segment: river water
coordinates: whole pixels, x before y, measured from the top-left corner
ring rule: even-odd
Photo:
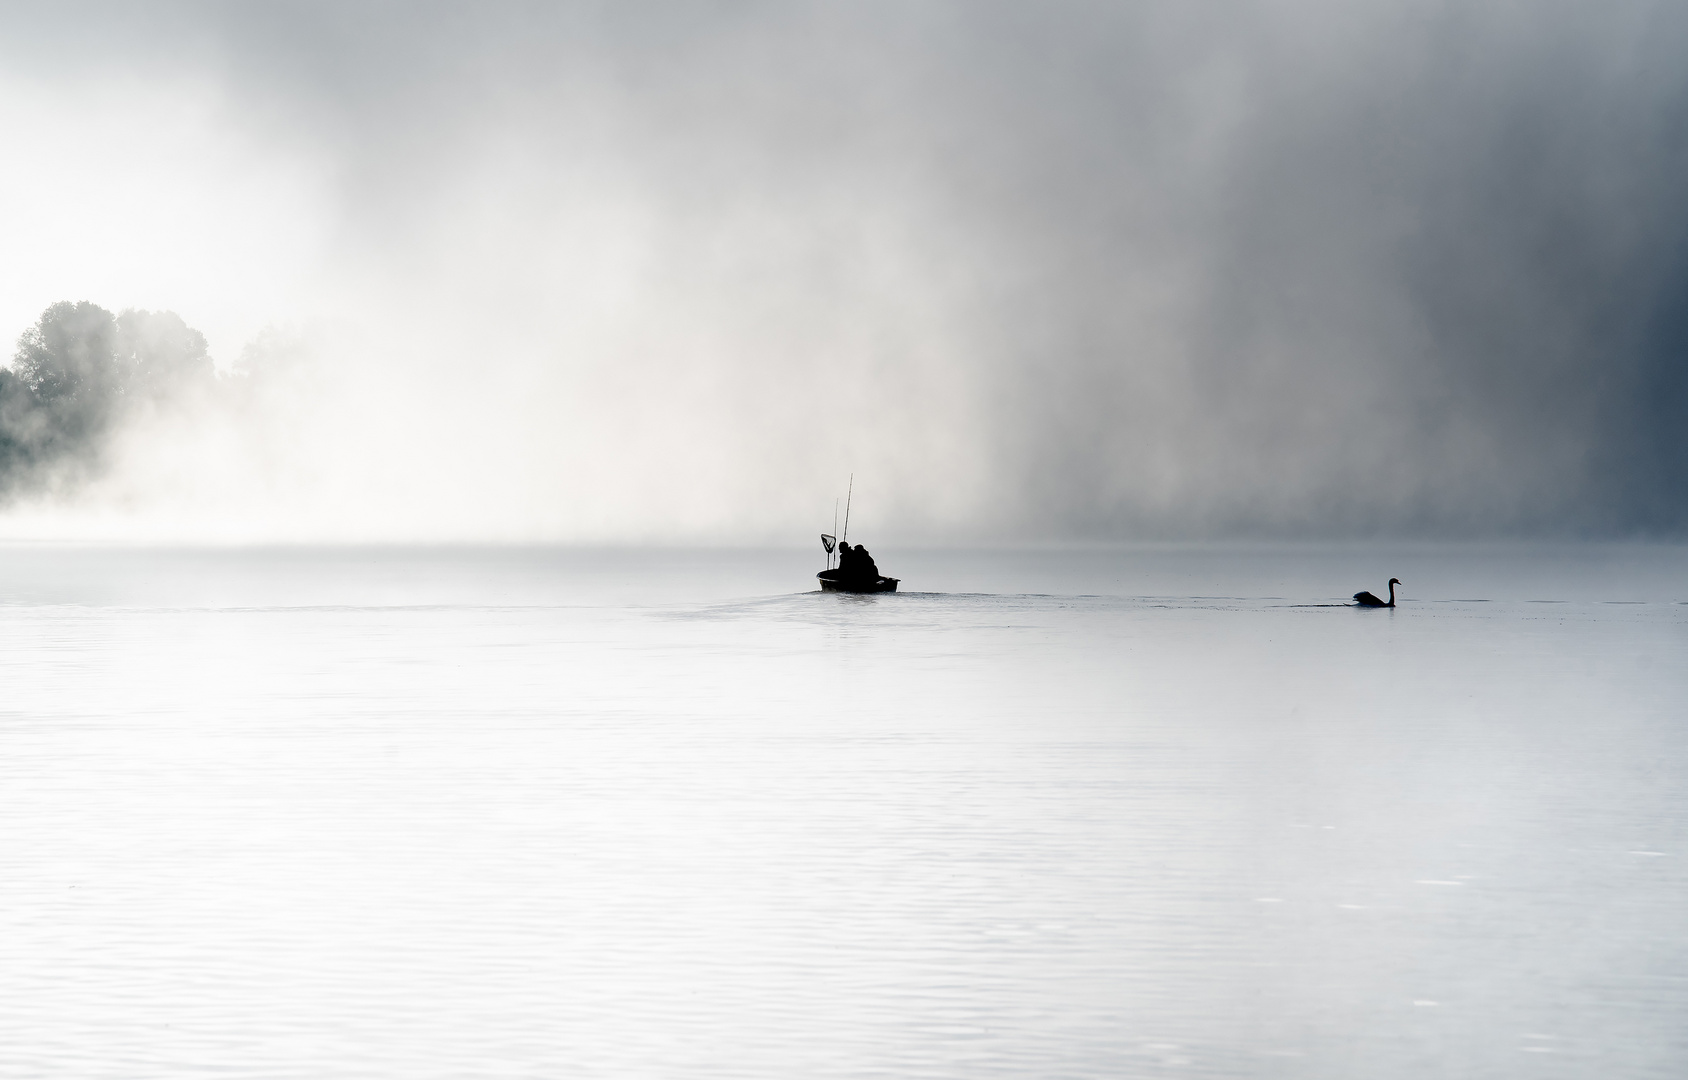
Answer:
[[[907,591],[868,598],[810,592],[819,553],[392,549],[191,551],[17,547],[0,550],[0,1076],[482,1079],[488,1077],[1677,1077],[1688,1073],[1688,549],[1665,547],[1218,547],[1020,552],[897,552],[875,549]],[[1399,609],[1358,611],[1344,597],[1406,581]]]

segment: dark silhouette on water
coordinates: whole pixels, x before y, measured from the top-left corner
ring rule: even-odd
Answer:
[[[1389,599],[1387,603],[1368,591],[1364,591],[1354,594],[1353,598],[1359,606],[1368,607],[1385,607],[1392,608],[1396,606],[1395,595],[1395,586],[1400,583],[1399,579],[1391,578],[1388,583],[1389,589]]]
[[[866,592],[895,592],[900,580],[881,576],[871,555],[864,546],[841,542],[837,545],[838,567],[816,574],[823,591]]]
[[[845,527],[837,542],[837,565],[817,574],[822,590],[858,593],[895,592],[900,580],[880,575],[873,558],[864,546],[858,545],[853,548],[847,542],[850,508],[853,495],[853,473],[846,498]],[[832,535],[822,534],[823,548],[831,555],[833,551]],[[836,504],[835,500],[835,528],[836,524]]]

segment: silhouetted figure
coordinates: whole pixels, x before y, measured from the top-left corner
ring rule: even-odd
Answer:
[[[845,542],[838,545],[839,558],[838,569],[840,579],[855,581],[873,581],[878,579],[879,573],[876,564],[865,547],[860,545],[852,546]]]
[[[1354,594],[1353,598],[1359,606],[1372,607],[1385,607],[1392,608],[1396,606],[1395,593],[1395,586],[1400,583],[1399,579],[1391,578],[1388,583],[1389,587],[1389,599],[1386,603],[1368,591],[1364,591]]]

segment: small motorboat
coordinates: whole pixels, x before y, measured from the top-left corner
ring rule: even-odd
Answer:
[[[896,592],[900,579],[879,576],[866,578],[846,578],[836,568],[817,573],[817,578],[823,591],[858,593]]]

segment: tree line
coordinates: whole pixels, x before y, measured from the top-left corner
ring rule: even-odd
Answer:
[[[213,387],[217,379],[205,337],[173,312],[127,309],[116,315],[93,303],[64,301],[52,305],[19,337],[9,368],[0,368],[0,492],[13,490],[45,475],[51,466],[96,463],[105,435],[129,409],[163,404]]]

